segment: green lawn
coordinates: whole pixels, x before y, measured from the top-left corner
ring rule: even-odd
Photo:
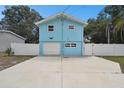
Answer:
[[[114,61],[118,63],[124,64],[124,57],[122,56],[115,56],[117,57],[113,56],[105,56],[107,57],[102,57],[109,60]]]
[[[121,71],[124,73],[124,56],[107,56],[103,57],[103,58],[116,62],[120,64]]]

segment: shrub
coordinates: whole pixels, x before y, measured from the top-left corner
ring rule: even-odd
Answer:
[[[5,51],[8,55],[9,56],[14,54],[14,51],[13,53],[11,48],[9,48]]]

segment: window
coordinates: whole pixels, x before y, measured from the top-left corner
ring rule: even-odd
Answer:
[[[48,25],[48,31],[54,31],[54,25]]]
[[[65,43],[65,47],[71,47],[69,48],[73,47],[76,47],[76,43]]]
[[[65,46],[66,47],[70,47],[70,43],[66,43]]]
[[[69,25],[68,29],[75,29],[74,25]]]
[[[71,47],[76,47],[76,43],[71,43]]]

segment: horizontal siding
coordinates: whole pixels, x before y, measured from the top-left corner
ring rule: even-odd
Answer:
[[[62,33],[61,29],[62,31],[61,24],[61,20],[59,19],[55,20],[53,20],[41,25],[40,26],[40,30],[39,34],[40,36],[39,40],[40,42],[43,41],[61,41],[62,37]],[[53,32],[49,32],[47,28],[47,27],[49,24],[53,24],[54,26],[54,31]],[[49,39],[52,37],[54,39]]]
[[[0,52],[4,52],[7,48],[10,48],[10,44],[13,43],[24,43],[25,41],[23,39],[19,38],[16,36],[10,33],[0,33]]]

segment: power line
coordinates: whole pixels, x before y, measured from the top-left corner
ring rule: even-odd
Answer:
[[[61,12],[65,13],[65,11],[67,11],[71,6],[70,5],[68,6]]]
[[[76,11],[72,11],[71,14],[75,14],[76,13],[83,8],[87,6],[81,6],[78,8],[74,10]]]

